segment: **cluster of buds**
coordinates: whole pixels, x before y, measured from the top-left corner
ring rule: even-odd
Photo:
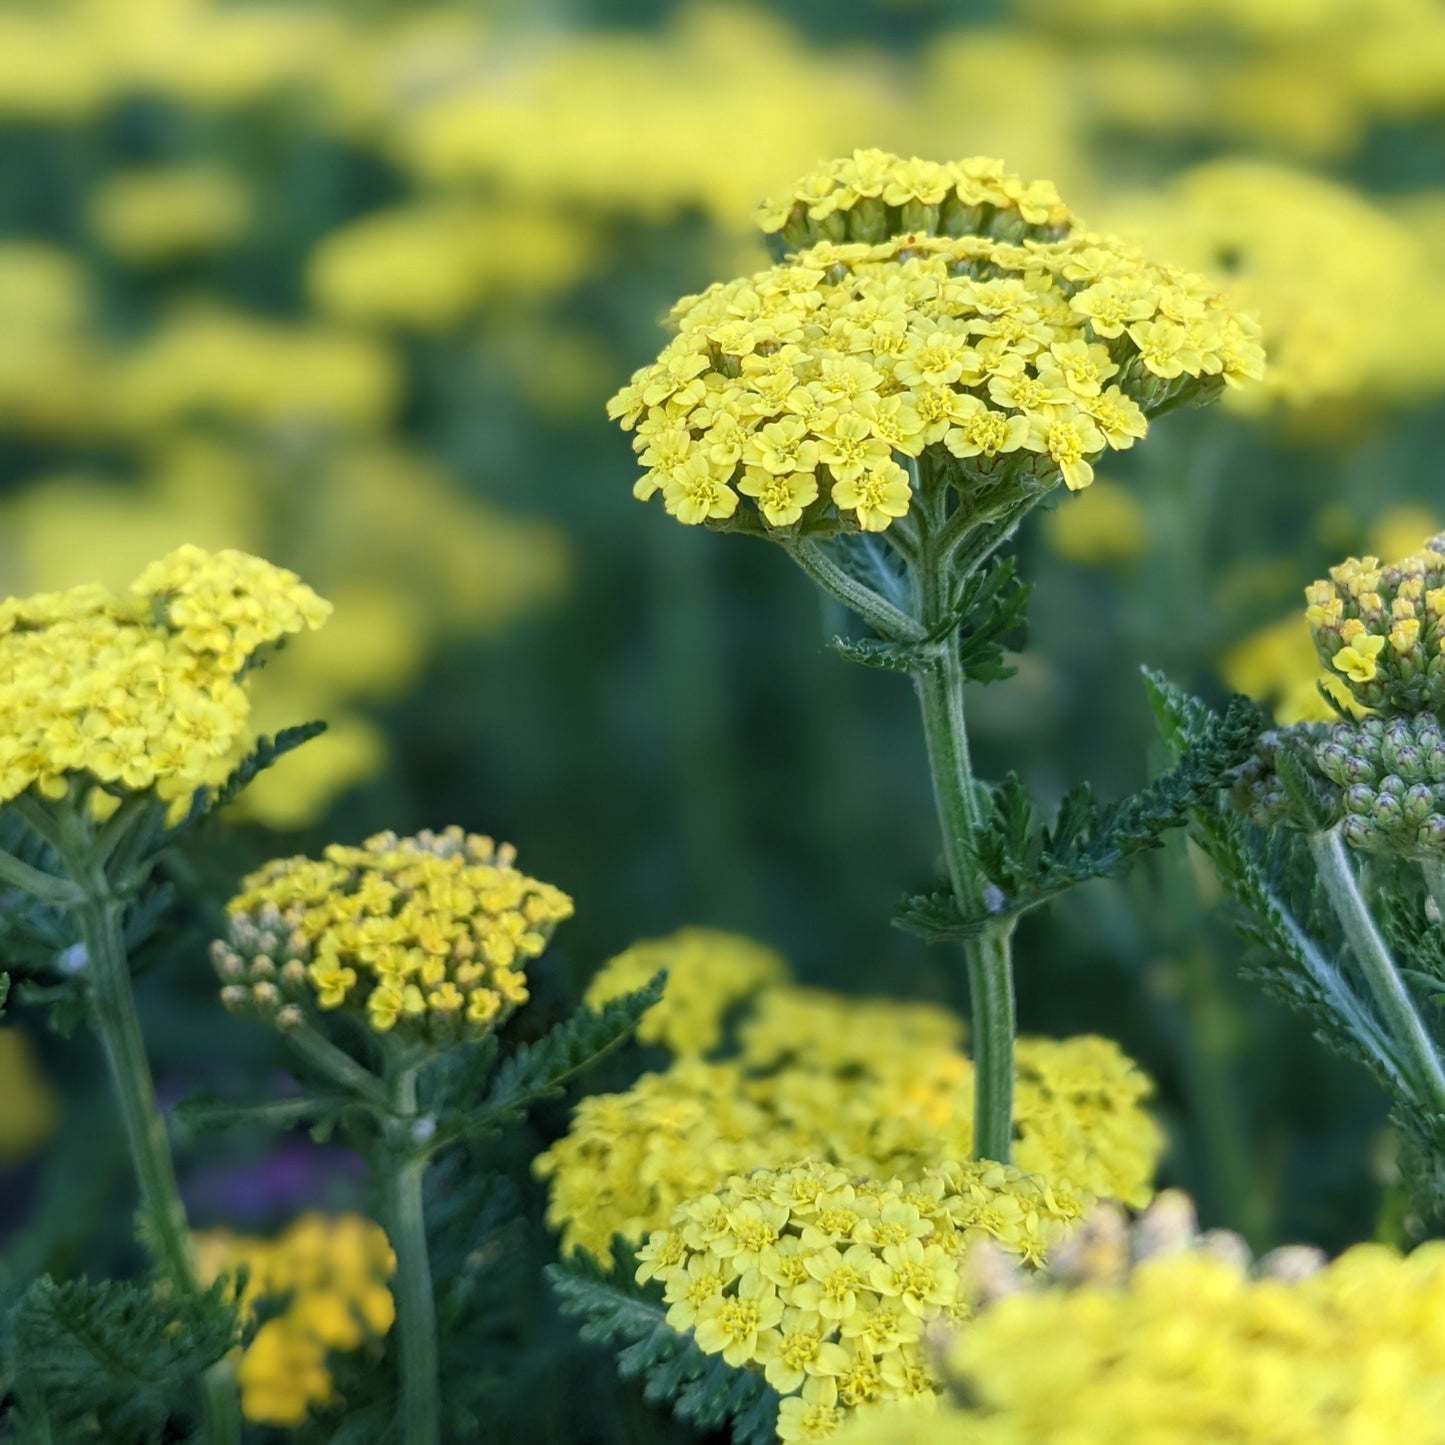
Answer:
[[[1324,664],[1343,677],[1355,699],[1366,709],[1393,715],[1445,710],[1445,536],[1432,537],[1419,551],[1385,566],[1375,557],[1351,558],[1331,570],[1330,579],[1315,582],[1307,590],[1307,613],[1317,650]]]
[[[332,845],[318,861],[302,857],[276,860],[244,880],[241,893],[228,905],[228,938],[213,944],[212,955],[227,1008],[261,1017],[284,1031],[300,1026],[310,1009],[349,1011],[373,1031],[441,1048],[486,1035],[528,997],[524,965],[544,950],[556,925],[572,914],[572,902],[562,891],[519,872],[510,846],[454,828],[400,840],[394,833],[376,835],[359,848]]]
[[[1232,794],[1235,807],[1259,827],[1287,826],[1314,829],[1339,825],[1346,843],[1363,851],[1407,857],[1437,856],[1445,847],[1445,730],[1432,712],[1413,716],[1371,717],[1333,724],[1305,724],[1264,734],[1253,756],[1237,773]]]
[[[855,151],[799,178],[787,194],[763,203],[756,220],[781,255],[826,241],[874,244],[901,235],[991,236],[1008,242],[1057,239],[1068,233],[1073,219],[1050,181],[1024,181],[993,158],[978,157],[947,163],[902,158],[877,149]]]
[[[1281,1246],[1256,1259],[1242,1235],[1221,1228],[1200,1232],[1194,1202],[1180,1190],[1165,1190],[1134,1218],[1114,1202],[1097,1203],[1061,1241],[1052,1247],[1040,1270],[1022,1269],[1014,1256],[986,1241],[975,1247],[964,1266],[971,1299],[984,1306],[1025,1290],[1095,1286],[1117,1289],[1127,1287],[1135,1269],[1150,1261],[1187,1254],[1200,1254],[1221,1260],[1243,1276],[1294,1282],[1317,1272],[1327,1263],[1324,1252],[1308,1245]]]

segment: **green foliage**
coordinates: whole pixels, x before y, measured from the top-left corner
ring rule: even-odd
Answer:
[[[845,660],[855,664],[897,673],[910,674],[931,665],[931,652],[928,646],[900,644],[877,638],[846,638],[836,635],[829,645]]]
[[[642,1015],[661,999],[667,977],[665,971],[657,973],[643,988],[612,1000],[597,1010],[582,1008],[537,1040],[517,1048],[497,1068],[479,1102],[476,1097],[477,1086],[483,1081],[496,1052],[469,1060],[464,1056],[441,1081],[431,1104],[438,1120],[435,1149],[462,1138],[474,1138],[496,1133],[520,1123],[534,1104],[560,1096],[569,1081],[631,1037]]]
[[[759,1373],[730,1367],[720,1356],[704,1354],[689,1334],[678,1333],[665,1322],[666,1311],[656,1285],[645,1289],[635,1284],[630,1244],[620,1238],[614,1243],[613,1256],[619,1261],[610,1272],[584,1254],[546,1269],[564,1314],[581,1320],[581,1338],[616,1350],[617,1369],[624,1379],[642,1379],[648,1403],[667,1403],[676,1415],[704,1432],[729,1427],[736,1445],[773,1445],[779,1396]]]
[[[1281,828],[1265,832],[1251,826],[1222,796],[1200,798],[1193,810],[1192,838],[1210,859],[1223,886],[1236,906],[1235,928],[1253,950],[1242,971],[1269,995],[1308,1018],[1318,1039],[1337,1053],[1366,1067],[1393,1098],[1401,1095],[1401,1076],[1390,1042],[1365,993],[1350,976],[1342,933],[1321,889],[1302,833]],[[1165,743],[1173,752],[1206,750],[1218,735],[1218,715],[1203,702],[1183,692],[1158,674],[1147,674],[1151,703]]]
[[[984,683],[1006,679],[1018,670],[1004,661],[1007,650],[1017,651],[1021,644],[1032,587],[1017,576],[1015,559],[1011,556],[993,558],[987,567],[967,576],[949,622],[942,631],[943,636],[956,635],[963,673],[969,680]]]
[[[160,1440],[169,1417],[192,1410],[195,1377],[216,1361],[241,1337],[237,1318],[222,1281],[200,1295],[179,1300],[150,1285],[79,1280],[59,1285],[47,1275],[32,1283],[9,1314],[5,1334],[5,1370],[17,1395],[22,1422],[35,1439],[94,1440],[119,1445]]]
[[[1187,738],[1175,766],[1136,792],[1115,803],[1099,803],[1086,783],[1065,794],[1051,823],[1041,823],[1023,782],[1012,773],[990,790],[989,814],[976,851],[985,882],[983,911],[965,916],[951,892],[936,891],[904,899],[895,914],[894,924],[933,943],[969,938],[990,922],[1021,915],[1092,879],[1117,877],[1143,852],[1159,847],[1166,832],[1184,825],[1196,809],[1211,804],[1250,752],[1260,729],[1256,705],[1236,698],[1225,715],[1198,716],[1196,733]]]

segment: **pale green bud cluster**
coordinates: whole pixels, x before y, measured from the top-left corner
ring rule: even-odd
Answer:
[[[1260,828],[1281,825],[1315,829],[1339,824],[1344,841],[1363,851],[1409,857],[1428,857],[1445,852],[1445,730],[1433,712],[1413,716],[1375,717],[1333,724],[1305,724],[1263,735],[1255,756],[1239,772],[1232,794],[1235,806]]]

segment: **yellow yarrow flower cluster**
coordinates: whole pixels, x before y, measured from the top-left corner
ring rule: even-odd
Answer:
[[[90,200],[89,226],[105,249],[136,267],[160,266],[218,250],[239,240],[252,224],[255,208],[251,192],[241,177],[217,165],[200,164],[150,167],[118,172],[106,178]]]
[[[981,1313],[948,1349],[945,1377],[969,1404],[943,1406],[924,1422],[914,1412],[891,1409],[863,1415],[835,1437],[840,1445],[1090,1445],[1145,1439],[1204,1445],[1228,1439],[1259,1445],[1343,1445],[1387,1440],[1399,1445],[1436,1445],[1445,1413],[1445,1247],[1432,1242],[1406,1258],[1383,1246],[1361,1245],[1304,1279],[1254,1278],[1220,1255],[1198,1251],[1150,1260],[1135,1270],[1126,1288],[1090,1287],[1014,1294]]]
[[[659,1280],[672,1329],[691,1332],[699,1348],[737,1367],[758,1371],[782,1395],[777,1432],[782,1441],[821,1439],[834,1432],[851,1409],[898,1400],[931,1401],[937,1387],[921,1339],[934,1320],[966,1318],[968,1307],[960,1295],[960,1266],[974,1244],[985,1239],[1035,1264],[1081,1213],[1080,1200],[1016,1169],[987,1162],[948,1165],[913,1183],[860,1176],[814,1160],[734,1176],[719,1188],[681,1206],[638,1252],[637,1281]]]
[[[112,794],[150,792],[182,811],[196,789],[223,781],[248,741],[249,700],[239,677],[264,646],[324,622],[331,607],[290,572],[238,551],[211,553],[186,545],[146,570],[124,597],[96,585],[0,602],[0,805],[32,788],[43,798],[59,799],[78,781]]]
[[[674,308],[678,336],[608,404],[647,469],[633,490],[642,501],[661,491],[668,513],[686,524],[734,525],[741,496],[750,499],[762,529],[792,534],[852,527],[877,533],[908,512],[915,479],[908,462],[933,447],[959,488],[1087,486],[1103,450],[1127,448],[1146,433],[1148,412],[1262,373],[1263,355],[1252,320],[1232,310],[1196,275],[1155,265],[1113,238],[1076,233],[1060,242],[1009,244],[982,237],[897,237],[875,245],[823,243],[763,272],[714,287]]]
[[[258,1012],[284,1029],[300,1023],[307,1009],[345,1010],[377,1033],[444,1046],[487,1034],[528,997],[524,965],[543,952],[556,925],[573,914],[572,901],[558,889],[519,872],[511,846],[454,827],[400,840],[393,832],[376,835],[359,847],[331,844],[320,859],[293,857],[274,860],[243,880],[240,893],[228,904],[228,938],[211,946],[225,1004],[233,1009]]]
[[[332,1402],[335,1392],[326,1357],[330,1351],[353,1351],[388,1334],[395,1315],[388,1283],[396,1262],[383,1230],[360,1215],[327,1216],[313,1213],[302,1216],[274,1239],[240,1236],[219,1229],[195,1236],[198,1269],[204,1283],[244,1269],[247,1281],[238,1300],[244,1316],[254,1316],[261,1305],[281,1307],[263,1321],[235,1364],[243,1414],[253,1423],[283,1426],[300,1426],[311,1412]]]
[[[799,178],[785,195],[767,200],[756,213],[757,226],[767,235],[777,234],[791,251],[824,241],[876,242],[900,234],[990,235],[1008,240],[1055,239],[1068,231],[1073,219],[1049,180],[1027,182],[1006,170],[1002,162],[986,156],[939,164],[916,157],[906,159],[878,149],[866,149],[835,160]]]
[[[1344,678],[1358,704],[1368,709],[1410,714],[1445,710],[1445,534],[1439,535],[1412,554],[1385,565],[1377,557],[1350,558],[1306,589],[1307,615],[1320,659]]]
[[[594,1009],[643,987],[660,969],[668,972],[665,996],[642,1016],[635,1033],[643,1044],[659,1044],[678,1056],[707,1054],[720,1045],[728,1012],[766,985],[783,982],[788,976],[787,965],[777,952],[746,937],[705,928],[685,928],[667,937],[640,941],[607,962],[587,987],[583,1002]]]
[[[824,1159],[856,1173],[920,1181],[927,1169],[971,1155],[974,1066],[956,1046],[963,1025],[938,1006],[854,998],[790,986],[765,987],[738,1030],[739,1053],[715,1062],[684,1056],[665,1071],[646,1074],[624,1093],[590,1095],[577,1103],[569,1131],[534,1162],[537,1174],[549,1180],[548,1223],[561,1232],[564,1253],[580,1249],[607,1260],[615,1234],[634,1243],[663,1224],[677,1205],[713,1188],[729,1174],[806,1157]],[[1015,1158],[1021,1166],[1084,1197],[1147,1203],[1163,1139],[1143,1105],[1153,1087],[1145,1075],[1110,1041],[1091,1037],[1060,1041],[1019,1039]]]

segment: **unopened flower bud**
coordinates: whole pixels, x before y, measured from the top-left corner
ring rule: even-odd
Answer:
[[[229,985],[221,989],[220,996],[223,1005],[229,1012],[238,1014],[248,1012],[251,1006],[251,993],[249,989],[240,985]]]

